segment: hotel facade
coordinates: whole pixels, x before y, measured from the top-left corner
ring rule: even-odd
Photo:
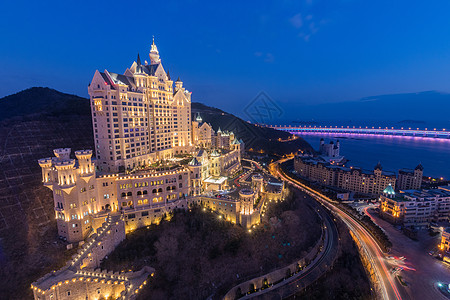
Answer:
[[[444,222],[449,221],[450,213],[450,191],[449,187],[439,187],[438,189],[424,190],[406,190],[395,193],[392,188],[388,193],[384,192],[380,197],[380,215],[391,223],[398,224],[402,224],[405,226],[411,226],[426,227],[432,222]]]
[[[306,179],[320,184],[325,186],[334,187],[357,193],[373,196],[378,196],[383,193],[383,190],[390,185],[396,190],[403,189],[420,189],[422,183],[423,169],[421,163],[413,170],[403,169],[399,171],[398,178],[394,172],[384,171],[380,163],[375,166],[373,170],[367,170],[357,167],[348,167],[344,166],[346,161],[344,157],[339,155],[340,146],[340,142],[325,144],[323,139],[320,140],[319,155],[307,153],[298,153],[294,159],[294,168],[298,175]]]
[[[95,154],[99,170],[111,172],[121,172],[150,164],[158,160],[170,158],[173,154],[189,152],[192,148],[191,133],[191,93],[183,87],[183,82],[178,78],[174,83],[169,74],[163,67],[158,49],[153,41],[149,55],[149,62],[142,63],[139,54],[136,61],[122,74],[113,73],[106,70],[102,72],[96,71],[88,90],[90,96],[95,146]]]
[[[355,167],[347,167],[330,164],[330,163],[309,155],[297,155],[294,160],[294,166],[298,175],[312,181],[315,181],[323,185],[336,187],[358,193],[373,195],[379,195],[390,184],[395,187],[396,178],[395,174],[383,171],[381,165],[378,164],[372,172]]]
[[[235,190],[237,196],[221,196],[232,192],[229,188],[229,179],[242,173],[241,156],[243,145],[232,132],[219,130],[215,133],[210,124],[203,122],[200,116],[191,121],[191,93],[185,89],[180,79],[174,82],[163,68],[157,47],[153,41],[149,55],[149,61],[141,62],[140,56],[123,75],[107,71],[102,72],[96,71],[88,89],[90,96],[93,125],[95,149],[74,151],[73,156],[70,148],[60,148],[53,151],[54,156],[39,160],[43,184],[52,191],[58,235],[72,246],[78,246],[77,252],[62,269],[49,273],[32,284],[35,299],[90,299],[107,298],[134,299],[154,270],[148,266],[139,271],[119,274],[99,270],[100,261],[107,255],[125,238],[126,234],[138,228],[158,223],[177,209],[187,209],[190,205],[197,204],[216,212],[220,217],[249,229],[260,222],[266,202],[283,200],[285,193],[284,184],[252,173],[253,169],[241,176],[242,188]]]

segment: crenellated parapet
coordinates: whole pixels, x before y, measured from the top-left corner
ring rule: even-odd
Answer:
[[[53,180],[52,163],[52,159],[50,158],[42,158],[44,159],[39,159],[38,162],[42,170],[42,181],[46,187],[52,184]]]
[[[75,151],[75,155],[78,161],[78,169],[80,176],[84,177],[88,177],[94,175],[95,166],[93,162],[92,161],[92,154],[93,154],[92,150],[77,150],[79,151]]]
[[[75,151],[75,155],[77,158],[78,159],[90,159],[92,156],[92,152],[93,154],[92,150],[77,150],[79,151]]]
[[[240,213],[244,215],[251,215],[253,212],[253,208],[255,195],[255,191],[251,189],[245,188],[244,188],[239,191],[239,197],[241,201],[241,211]]]
[[[54,154],[57,159],[62,161],[64,160],[68,160],[70,158],[71,148],[58,148],[53,150]]]
[[[58,185],[66,188],[74,186],[76,183],[75,162],[76,164],[75,159],[66,159],[68,160],[61,161],[57,161],[53,164],[57,172]]]
[[[50,272],[35,282],[31,286],[35,299],[45,300],[62,299],[97,299],[101,298],[106,299],[112,298],[117,299],[134,299],[140,291],[148,282],[148,278],[154,275],[154,268],[145,265],[141,270],[133,272],[114,272],[100,269],[80,270],[74,271],[65,267],[57,271]]]

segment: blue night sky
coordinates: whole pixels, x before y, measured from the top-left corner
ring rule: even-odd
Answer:
[[[106,1],[6,1],[0,4],[1,45],[0,50],[0,97],[34,86],[48,86],[64,92],[87,96],[87,87],[96,69],[122,73],[136,58],[138,52],[146,60],[153,34],[165,67],[170,69],[172,77],[180,76],[188,90],[192,91],[194,100],[237,113],[261,91],[265,91],[286,110],[291,104],[299,105],[352,100],[373,95],[434,90],[448,92],[450,79],[450,1],[381,0],[377,1],[350,0],[258,1],[187,1],[183,2],[161,1]]]

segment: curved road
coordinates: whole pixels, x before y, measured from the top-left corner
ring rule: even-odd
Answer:
[[[282,283],[265,290],[245,296],[240,299],[269,299],[278,298],[283,299],[294,295],[321,277],[330,267],[337,253],[338,245],[338,232],[336,227],[329,212],[316,202],[311,199],[311,208],[317,210],[322,220],[327,231],[327,236],[326,243],[322,252],[319,254],[320,256],[317,260],[313,261],[307,270],[301,273],[296,277],[294,276],[282,282]]]
[[[357,222],[349,215],[332,204],[332,200],[322,195],[316,191],[296,180],[290,178],[280,171],[278,164],[291,158],[287,158],[273,163],[270,165],[269,169],[273,175],[280,177],[312,196],[317,201],[325,206],[344,222],[360,242],[373,266],[378,280],[379,287],[378,296],[384,299],[403,299],[398,289],[395,279],[384,262],[384,254],[370,234],[364,227]]]

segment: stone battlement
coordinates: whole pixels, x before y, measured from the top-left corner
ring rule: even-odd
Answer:
[[[73,168],[75,165],[75,159],[67,159],[69,160],[59,161],[55,162],[54,165],[58,170],[61,169],[66,169]]]
[[[84,158],[88,158],[92,157],[93,151],[91,150],[78,150],[76,151],[75,152],[75,156],[79,159]]]
[[[52,158],[43,158],[38,160],[39,165],[43,168],[50,168],[52,165]]]

